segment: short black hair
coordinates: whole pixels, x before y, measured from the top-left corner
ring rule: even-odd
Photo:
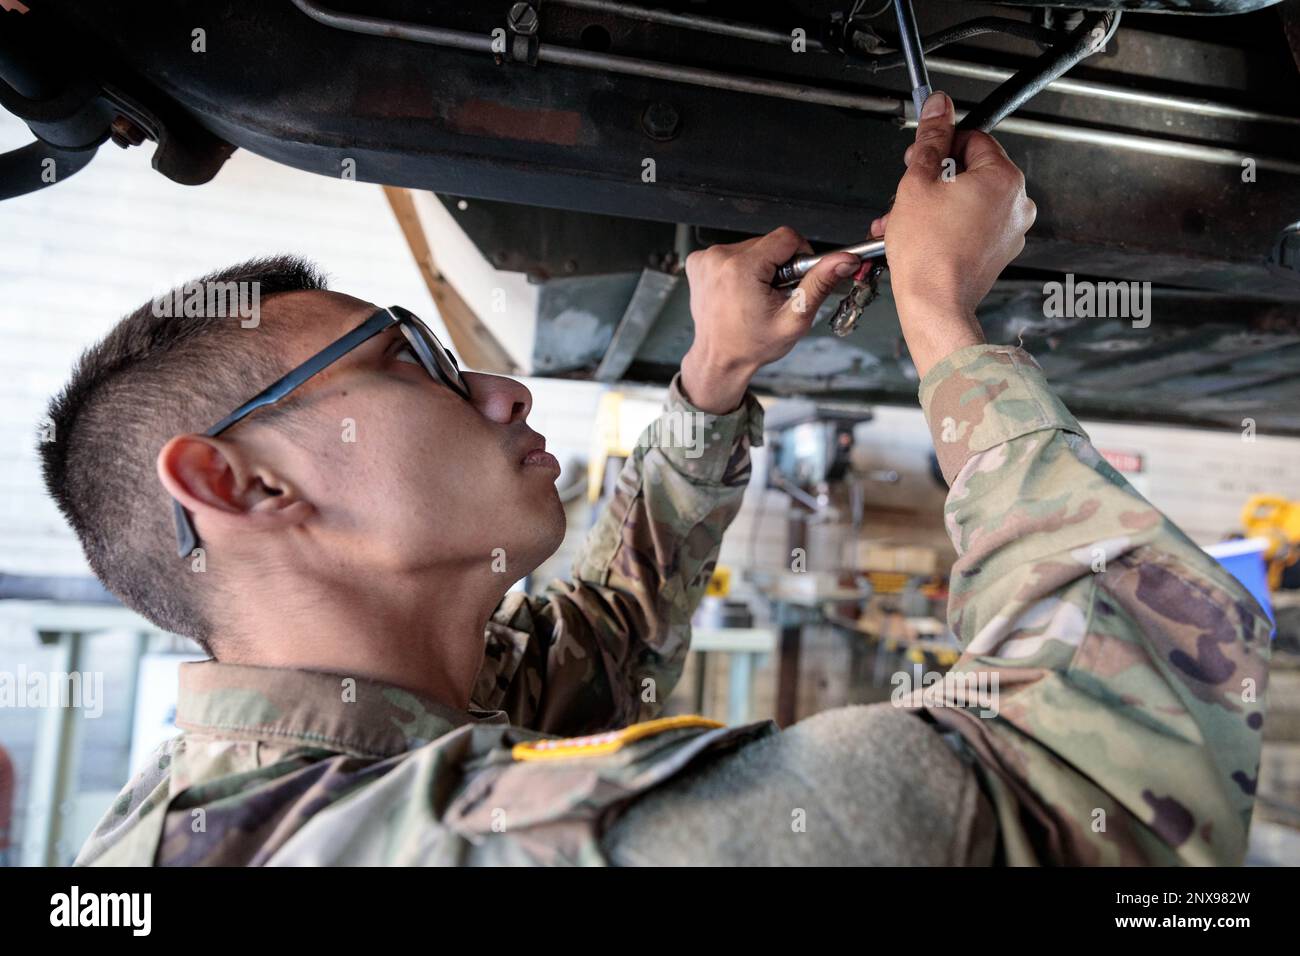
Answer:
[[[191,570],[191,560],[177,557],[170,497],[157,478],[155,463],[160,448],[175,435],[204,430],[287,371],[275,333],[259,322],[255,328],[225,300],[215,303],[212,292],[251,290],[255,303],[284,292],[327,290],[326,280],[313,264],[293,255],[255,259],[212,273],[154,299],[122,318],[107,336],[82,354],[66,386],[51,400],[38,444],[46,486],[77,536],[92,570],[104,585],[128,606],[164,630],[192,638],[212,656],[213,625],[208,612],[213,582]]]

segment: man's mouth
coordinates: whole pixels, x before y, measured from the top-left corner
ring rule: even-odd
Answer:
[[[545,439],[539,436],[538,440],[524,455],[521,462],[524,466],[540,467],[552,470],[557,475],[561,472],[561,467],[555,456],[545,450]]]

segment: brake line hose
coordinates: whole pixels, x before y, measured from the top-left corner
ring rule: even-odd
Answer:
[[[960,129],[990,130],[1010,114],[1084,59],[1102,49],[1117,29],[1121,14],[1117,10],[1086,13],[1082,22],[1061,41],[1038,57],[1034,63],[1020,70],[990,93],[958,123]]]
[[[997,33],[1029,40],[1043,47],[1049,47],[1064,37],[1064,33],[1024,21],[994,16],[984,16],[965,21],[923,37],[921,42],[923,50],[927,54],[942,47],[981,35]],[[900,67],[905,64],[904,54],[900,51],[876,54],[856,46],[856,37],[853,52],[855,60],[860,60],[874,72]]]

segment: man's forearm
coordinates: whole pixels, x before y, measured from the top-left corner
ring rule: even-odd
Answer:
[[[935,365],[959,349],[985,344],[986,340],[981,327],[974,313],[938,305],[932,301],[898,298],[895,304],[905,333],[908,351],[919,378],[924,378]]]
[[[685,399],[701,411],[721,415],[730,413],[739,408],[756,369],[743,362],[709,353],[705,348],[693,346],[682,360],[679,383]]]
[[[685,397],[679,379],[674,381],[662,415],[645,431],[619,475],[614,494],[597,521],[573,567],[573,583],[559,586],[550,593],[580,609],[598,653],[605,659],[619,723],[655,716],[680,676],[689,646],[690,619],[701,598],[716,561],[723,533],[738,511],[751,473],[749,448],[762,443],[763,408],[743,391],[736,408],[723,415],[710,413]]]

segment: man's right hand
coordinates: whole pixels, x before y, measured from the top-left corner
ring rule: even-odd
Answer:
[[[1035,221],[1036,207],[1024,192],[1024,176],[993,137],[977,131],[956,132],[953,103],[944,93],[934,92],[925,103],[914,143],[903,157],[907,167],[890,213],[873,223],[872,235],[884,235],[892,292],[912,359],[920,376],[954,350],[986,341],[974,311],[1002,271],[1024,248],[1024,235]]]

